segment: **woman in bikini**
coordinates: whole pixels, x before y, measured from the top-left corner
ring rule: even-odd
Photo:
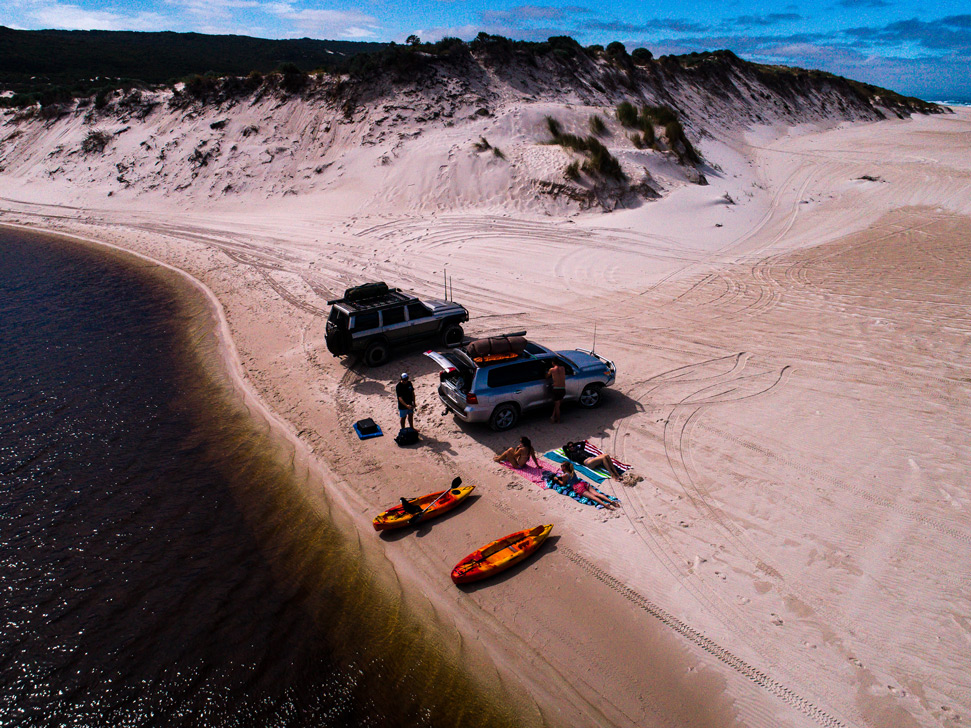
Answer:
[[[561,473],[554,476],[554,480],[561,485],[571,487],[578,496],[583,496],[607,508],[615,508],[619,506],[617,502],[607,498],[590,486],[576,475],[573,465],[570,461],[565,461],[560,464]]]
[[[563,448],[564,453],[572,460],[592,469],[600,469],[608,472],[611,477],[619,481],[622,477],[620,472],[613,462],[612,457],[606,453],[599,455],[587,457],[588,453],[583,450],[583,443],[579,443],[569,442]]]
[[[522,436],[518,446],[508,448],[500,454],[494,457],[494,462],[504,462],[508,463],[515,468],[520,469],[526,466],[531,457],[537,467],[541,467],[536,453],[528,437]]]

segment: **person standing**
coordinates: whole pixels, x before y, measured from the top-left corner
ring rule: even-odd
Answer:
[[[561,411],[561,404],[566,392],[565,369],[562,363],[558,360],[554,360],[554,362],[547,374],[547,378],[551,380],[553,399],[553,412],[550,421],[555,424],[560,421]]]
[[[399,383],[396,386],[396,395],[401,428],[405,428],[406,418],[409,427],[413,428],[413,415],[415,407],[415,394],[413,385],[407,372],[401,374]]]

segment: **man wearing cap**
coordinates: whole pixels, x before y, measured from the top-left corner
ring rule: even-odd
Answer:
[[[413,415],[415,407],[415,394],[413,385],[410,380],[409,376],[406,372],[401,374],[399,383],[396,386],[396,395],[401,429],[405,427],[406,418],[409,427],[413,428]]]

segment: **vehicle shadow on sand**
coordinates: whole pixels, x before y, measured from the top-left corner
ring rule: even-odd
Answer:
[[[452,421],[462,434],[497,452],[516,444],[521,436],[528,436],[538,454],[560,447],[567,442],[587,439],[592,440],[607,438],[620,421],[645,411],[641,403],[618,391],[606,390],[601,406],[587,410],[574,403],[563,404],[560,423],[550,423],[552,405],[541,407],[522,415],[515,426],[503,432],[495,432],[485,423],[464,423],[456,417],[441,404],[440,412],[443,419]]]

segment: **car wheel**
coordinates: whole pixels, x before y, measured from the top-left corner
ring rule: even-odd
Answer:
[[[491,428],[496,431],[504,431],[513,427],[519,419],[519,411],[516,405],[509,403],[505,403],[496,407],[491,415],[489,423]]]
[[[588,408],[593,408],[598,406],[602,403],[603,397],[602,389],[604,385],[597,383],[592,384],[588,384],[582,391],[579,397],[578,402],[581,407]]]
[[[450,324],[443,330],[441,339],[444,346],[449,347],[455,347],[461,344],[464,338],[464,332],[461,326],[454,324]]]
[[[371,367],[379,366],[387,362],[390,357],[390,348],[387,342],[382,340],[378,340],[369,344],[364,354],[364,360],[367,365]]]

